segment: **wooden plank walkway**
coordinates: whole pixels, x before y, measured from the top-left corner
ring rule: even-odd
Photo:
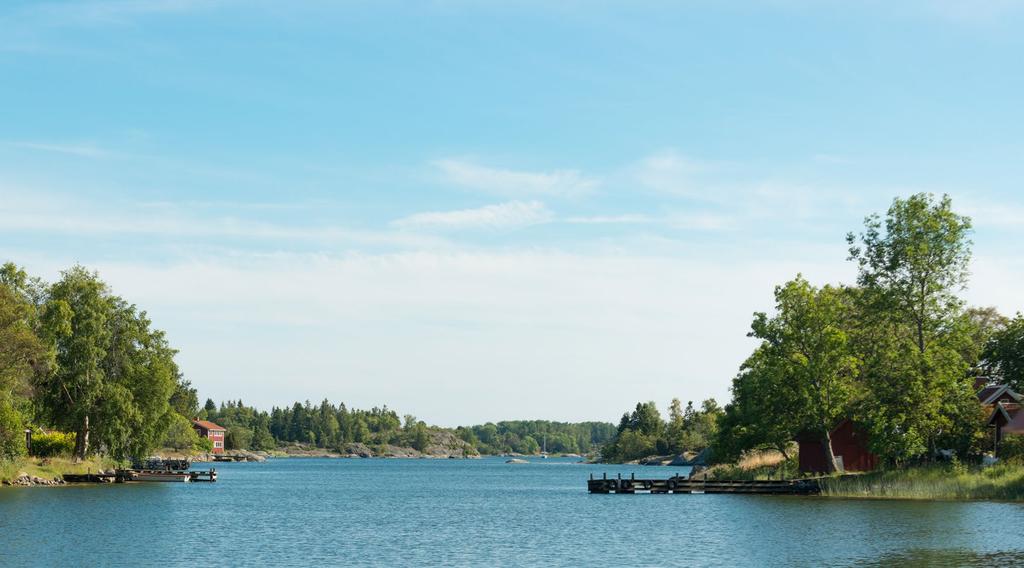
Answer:
[[[720,493],[753,494],[815,495],[821,492],[818,481],[814,479],[792,480],[696,480],[675,476],[665,479],[636,479],[635,476],[610,478],[606,476],[595,479],[592,474],[588,482],[588,489],[590,493],[606,494],[610,493],[623,494],[648,493],[667,494],[691,494],[696,493],[715,494]]]

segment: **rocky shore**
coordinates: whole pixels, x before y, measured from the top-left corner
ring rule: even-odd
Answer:
[[[37,476],[31,476],[26,473],[22,472],[10,480],[3,480],[0,484],[7,486],[18,486],[22,487],[39,486],[54,486],[66,484],[62,478],[56,477],[52,479],[41,478]]]

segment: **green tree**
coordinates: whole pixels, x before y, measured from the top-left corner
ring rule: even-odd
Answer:
[[[869,216],[859,237],[849,233],[850,259],[858,263],[859,321],[856,342],[863,361],[863,382],[867,390],[858,415],[869,430],[874,450],[890,461],[898,462],[936,450],[940,440],[965,440],[973,438],[978,427],[972,389],[963,352],[969,342],[968,329],[959,323],[964,306],[957,294],[966,286],[970,256],[970,219],[955,213],[948,195],[939,200],[928,194],[917,194],[905,199],[895,199],[884,221],[877,215]]]
[[[162,443],[164,447],[171,448],[179,451],[184,450],[199,449],[201,446],[200,437],[194,429],[190,420],[180,415],[176,415],[171,418],[171,423],[164,435]]]
[[[62,273],[62,278],[51,287],[42,318],[42,328],[55,346],[56,354],[53,372],[45,374],[38,382],[36,391],[39,406],[54,425],[76,433],[75,457],[80,460],[90,452],[90,435],[114,457],[142,456],[158,445],[172,421],[173,411],[169,403],[179,373],[173,359],[175,351],[169,347],[162,332],[150,328],[150,322],[145,313],[112,294],[96,274],[77,266]]]
[[[95,274],[78,265],[62,273],[62,279],[52,286],[45,315],[56,345],[56,365],[54,372],[45,376],[38,389],[42,403],[53,423],[59,427],[76,433],[75,459],[84,459],[89,449],[90,418],[96,415],[105,393],[102,364],[110,337],[106,324],[110,306],[106,299],[107,289]]]
[[[1018,313],[1014,319],[1009,321],[1003,328],[994,332],[986,344],[983,355],[985,364],[989,371],[1000,378],[1018,392],[1024,392],[1024,315]]]
[[[419,420],[412,429],[413,433],[412,447],[417,450],[422,452],[426,450],[430,443],[430,439],[427,427],[425,423]]]
[[[775,289],[776,313],[772,318],[763,312],[755,314],[750,335],[762,340],[766,365],[774,367],[775,376],[790,384],[788,391],[794,395],[790,406],[785,410],[792,418],[791,423],[801,430],[819,436],[831,471],[836,471],[838,467],[829,433],[841,418],[847,416],[859,362],[852,352],[847,330],[850,326],[852,311],[848,295],[841,289],[828,286],[818,289],[809,284],[802,276]]]
[[[759,449],[776,449],[788,458],[789,443],[802,431],[801,416],[791,411],[802,403],[798,385],[786,378],[779,366],[775,364],[767,346],[761,345],[742,365],[740,371],[732,382],[732,402],[727,405],[719,422],[719,429],[714,444],[716,461],[728,461],[736,459],[746,450]]]
[[[22,455],[25,449],[24,437],[25,415],[27,413],[31,378],[46,367],[50,354],[34,332],[32,325],[34,310],[31,304],[0,280],[0,461]]]
[[[175,387],[170,399],[170,404],[173,410],[178,414],[187,418],[194,418],[199,416],[199,410],[200,412],[197,390],[192,386],[190,381],[184,379],[179,371],[177,374]]]

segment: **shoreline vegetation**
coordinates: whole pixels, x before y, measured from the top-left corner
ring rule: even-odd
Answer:
[[[774,311],[754,313],[748,336],[760,341],[732,381],[731,402],[707,414],[702,440],[682,436],[688,425],[674,400],[668,421],[662,420],[653,402],[642,403],[624,416],[612,441],[601,452],[606,461],[622,463],[671,452],[711,450],[703,476],[740,479],[768,476],[827,478],[827,494],[851,497],[1024,499],[1024,434],[1009,428],[999,440],[988,416],[1018,414],[1022,400],[1015,394],[1001,403],[979,400],[985,385],[998,385],[1016,393],[1024,390],[1024,314],[1009,319],[992,307],[967,306],[961,296],[970,276],[972,220],[953,211],[951,198],[921,193],[896,199],[885,214],[866,216],[861,233],[847,233],[848,257],[857,267],[856,282],[816,285],[800,274],[775,288]],[[747,465],[771,451],[780,457],[777,464]],[[839,446],[831,438],[841,425],[846,429]]]
[[[324,401],[259,410],[236,400],[199,404],[198,392],[176,366],[175,350],[142,310],[114,293],[95,273],[75,265],[52,284],[31,276],[11,262],[0,266],[0,480],[51,479],[65,473],[107,469],[156,454],[209,455],[213,442],[196,434],[191,419],[211,420],[226,429],[225,451],[257,459],[277,456],[435,458],[470,458],[482,456],[579,455],[598,462],[697,466],[693,474],[709,479],[738,479],[819,477],[826,496],[935,499],[1024,499],[1024,435],[1011,435],[996,447],[976,392],[978,381],[995,382],[1024,391],[1024,314],[1008,319],[993,308],[967,307],[959,295],[966,287],[971,250],[971,219],[953,212],[949,197],[920,194],[894,200],[885,216],[867,216],[862,234],[848,234],[849,259],[858,265],[857,283],[816,286],[800,275],[776,288],[773,313],[755,313],[748,336],[760,341],[732,381],[732,399],[723,408],[712,398],[697,406],[674,399],[664,420],[653,402],[640,402],[615,425],[605,422],[506,421],[445,429],[382,406],[364,410]],[[844,465],[878,470],[854,475],[844,474],[829,433],[840,423],[850,424],[870,456],[868,467],[848,461]],[[799,455],[796,439],[814,443],[813,461]],[[26,430],[32,433],[31,452],[26,448]]]
[[[822,478],[821,483],[822,496],[834,498],[856,498],[922,500],[985,500],[1018,501],[1024,500],[1024,466],[1020,463],[1002,463],[982,468],[976,466],[968,467],[956,463],[930,465]]]

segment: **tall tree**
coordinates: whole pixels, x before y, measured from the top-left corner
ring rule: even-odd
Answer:
[[[848,333],[851,309],[849,297],[842,289],[829,286],[817,289],[800,276],[795,279],[775,289],[776,313],[772,318],[764,313],[756,313],[750,335],[762,340],[767,364],[773,367],[779,378],[791,384],[790,390],[795,394],[793,405],[786,411],[795,417],[794,422],[804,431],[819,436],[831,471],[839,469],[829,433],[840,419],[848,414],[848,407],[859,362],[851,351]]]
[[[54,372],[45,376],[40,385],[39,393],[53,423],[59,427],[76,433],[75,459],[83,459],[89,450],[90,420],[103,402],[104,381],[102,365],[110,337],[106,324],[110,308],[106,298],[107,287],[96,275],[78,265],[62,273],[62,278],[52,286],[46,314],[56,347],[56,364]]]
[[[895,199],[883,221],[877,214],[868,217],[861,235],[848,234],[850,259],[858,263],[860,320],[857,343],[864,360],[864,381],[867,392],[859,415],[869,427],[874,449],[887,458],[896,462],[934,450],[940,438],[970,439],[977,418],[970,412],[972,392],[964,355],[966,326],[957,325],[964,307],[958,294],[967,283],[971,244],[971,219],[953,212],[949,196],[936,200],[931,194],[917,194],[905,199]]]

